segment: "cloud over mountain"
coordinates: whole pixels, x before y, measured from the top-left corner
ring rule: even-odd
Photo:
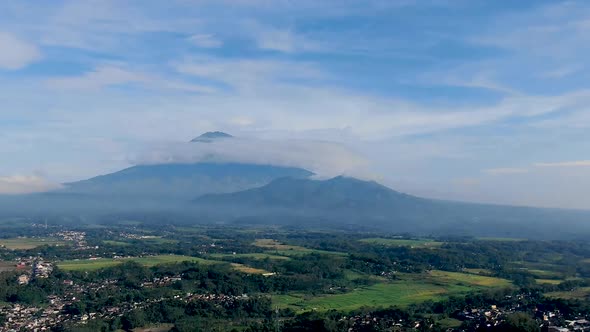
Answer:
[[[36,175],[14,175],[12,176],[0,176],[0,194],[24,194],[37,192],[41,192],[60,188],[60,185],[51,182],[40,176]]]
[[[152,164],[214,162],[224,163],[228,162],[293,167],[308,169],[322,177],[326,177],[344,174],[349,175],[364,175],[367,162],[360,154],[341,144],[324,141],[302,140],[274,140],[234,137],[226,139],[219,139],[208,142],[171,143],[159,144],[151,147],[131,158],[132,164]]]

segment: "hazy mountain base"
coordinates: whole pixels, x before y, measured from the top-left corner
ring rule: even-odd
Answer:
[[[317,181],[302,179],[278,179],[262,187],[226,194],[204,195],[192,201],[180,200],[166,196],[96,195],[59,192],[22,196],[0,197],[0,217],[28,217],[30,221],[46,219],[69,220],[74,223],[105,223],[123,220],[137,220],[148,223],[172,222],[185,224],[218,223],[249,225],[286,225],[299,228],[312,229],[383,231],[421,235],[438,235],[554,239],[581,239],[590,235],[590,212],[463,203],[431,200],[400,193],[378,184],[350,178],[340,177],[325,181]]]
[[[274,223],[292,222],[299,225],[307,224],[311,226],[328,225],[332,227],[344,227],[359,226],[374,230],[379,229],[390,231],[420,234],[486,236],[546,238],[577,238],[590,233],[590,211],[579,211],[462,203],[425,199],[397,192],[377,183],[342,177],[338,177],[327,181],[317,181],[302,179],[278,179],[265,186],[235,193],[202,196],[194,202],[198,206],[220,212],[225,218]]]

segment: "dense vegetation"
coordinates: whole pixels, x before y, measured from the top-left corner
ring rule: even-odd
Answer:
[[[53,330],[94,331],[130,330],[140,327],[164,324],[174,331],[347,331],[384,331],[413,329],[435,331],[452,328],[470,330],[538,330],[544,321],[539,312],[559,312],[553,323],[590,314],[587,298],[590,294],[590,246],[586,242],[566,241],[535,241],[511,239],[441,238],[417,238],[405,235],[346,232],[305,231],[285,228],[246,228],[227,226],[189,227],[175,224],[155,225],[132,220],[88,226],[32,226],[28,224],[14,225],[3,235],[13,248],[0,249],[0,260],[6,264],[27,257],[41,257],[55,266],[48,278],[32,278],[27,285],[19,285],[16,278],[24,272],[8,269],[0,274],[0,305],[47,306],[53,297],[65,294],[76,299],[66,301],[62,311],[71,317],[92,317],[95,313],[110,309],[121,313],[87,320],[81,325],[75,319],[53,326]],[[503,308],[496,324],[487,328],[488,317],[468,314],[469,310],[492,307]],[[84,243],[75,243],[59,237],[64,230],[84,233]]]

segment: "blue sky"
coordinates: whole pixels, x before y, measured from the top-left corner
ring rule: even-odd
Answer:
[[[0,4],[0,162],[0,194],[44,190],[56,183],[85,178],[129,166],[140,151],[188,140],[204,131],[223,130],[242,137],[288,142],[294,140],[335,142],[365,159],[363,170],[343,167],[337,171],[376,179],[399,190],[431,197],[526,205],[577,208],[590,208],[590,86],[588,62],[590,55],[590,4],[585,1],[483,1],[471,0],[329,1],[245,0],[103,1],[5,1]]]

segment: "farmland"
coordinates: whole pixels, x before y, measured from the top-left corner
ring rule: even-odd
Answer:
[[[401,239],[379,238],[366,238],[359,241],[370,244],[386,246],[397,247],[425,248],[434,248],[439,247],[445,243],[426,239]]]
[[[370,286],[361,287],[345,293],[312,297],[308,295],[296,294],[278,295],[273,298],[275,305],[284,308],[291,308],[298,311],[317,310],[323,311],[332,309],[339,310],[353,310],[364,306],[387,307],[394,305],[403,307],[412,304],[430,300],[434,301],[441,300],[451,295],[463,295],[469,292],[489,288],[503,288],[512,286],[510,282],[503,279],[459,273],[440,271],[433,271],[418,276],[414,275],[401,275],[399,280],[387,281],[382,281]]]
[[[91,271],[114,266],[127,261],[133,261],[145,266],[153,266],[161,264],[174,263],[186,261],[193,262],[197,262],[204,265],[217,264],[222,262],[193,257],[178,255],[157,255],[153,256],[150,256],[134,258],[123,258],[119,259],[103,258],[92,260],[87,259],[83,260],[71,260],[58,262],[58,267],[64,270],[72,270]]]
[[[314,253],[331,255],[335,255],[344,256],[348,254],[341,252],[312,249],[299,246],[284,244],[272,239],[258,239],[252,244],[265,249],[268,254],[272,254],[276,256],[288,256],[286,257],[299,256]]]
[[[39,238],[35,237],[34,238],[24,237],[20,237],[18,238],[0,239],[0,245],[13,250],[21,249],[25,250],[34,248],[45,245],[62,245],[65,244],[61,241],[56,239],[43,237]]]

